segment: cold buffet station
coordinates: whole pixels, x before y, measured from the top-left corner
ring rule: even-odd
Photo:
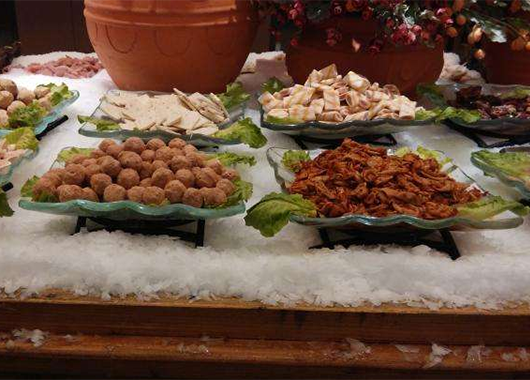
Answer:
[[[132,1],[130,9],[121,9],[119,0],[85,1],[85,18],[95,53],[57,52],[16,57],[0,77],[0,372],[95,377],[271,377],[345,378],[419,374],[426,377],[477,376],[524,376],[530,372],[530,323],[530,229],[530,77],[517,64],[502,77],[489,56],[505,45],[513,62],[530,59],[530,5],[525,1],[380,1],[236,1],[174,2]],[[272,33],[271,52],[248,55],[258,22],[268,15]],[[422,71],[415,62],[401,63],[404,55],[424,62]],[[297,29],[288,39],[281,33],[288,24]],[[122,17],[126,26],[118,30],[112,22]],[[148,19],[146,28],[138,28],[141,17]]]

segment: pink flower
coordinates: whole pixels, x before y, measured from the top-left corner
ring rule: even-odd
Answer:
[[[290,41],[291,46],[296,47],[299,45],[299,42],[297,38],[292,38]]]

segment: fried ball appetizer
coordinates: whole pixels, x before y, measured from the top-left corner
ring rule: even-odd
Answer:
[[[93,190],[101,197],[104,193],[105,189],[112,184],[112,179],[109,175],[102,173],[97,173],[99,174],[94,174],[90,179],[90,185]]]
[[[22,101],[16,100],[15,100],[8,106],[6,110],[8,114],[9,115],[13,114],[17,109],[26,107],[26,106]]]
[[[140,155],[143,161],[152,162],[155,160],[155,151],[149,149],[145,149]]]
[[[223,173],[222,174],[222,178],[228,179],[228,180],[232,181],[239,178],[239,176],[238,172],[234,169],[224,169]]]
[[[217,159],[212,159],[214,160],[209,160],[205,163],[205,167],[210,168],[214,170],[216,174],[221,175],[222,175],[224,168],[221,162]]]
[[[211,188],[215,187],[219,179],[220,179],[218,175],[210,168],[202,168],[195,176],[195,185],[199,188],[204,188],[202,187]]]
[[[146,144],[146,147],[147,149],[155,151],[161,148],[166,146],[165,142],[162,140],[157,138],[149,140]]]
[[[151,187],[152,185],[152,179],[150,178],[146,178],[142,180],[141,181],[139,185],[141,187]]]
[[[146,187],[143,194],[142,200],[144,204],[151,205],[158,205],[162,204],[165,200],[165,191],[158,187],[152,186],[150,187]]]
[[[111,156],[116,159],[118,159],[120,155],[123,151],[123,146],[121,145],[116,144],[114,145],[110,145],[107,149],[105,153]]]
[[[55,196],[57,193],[57,183],[52,179],[44,176],[38,180],[34,185],[32,189],[34,198],[37,199],[43,194],[47,194]]]
[[[163,161],[167,163],[170,162],[173,157],[175,152],[170,148],[166,146],[161,148],[160,148],[156,151],[155,155],[155,159]]]
[[[100,165],[101,171],[106,174],[107,174],[113,178],[117,177],[120,172],[121,172],[122,168],[120,162],[113,158],[109,156],[106,156],[101,160]]]
[[[126,199],[127,193],[126,189],[119,185],[115,184],[112,184],[107,187],[106,187],[104,192],[103,194],[103,198],[105,202],[112,202],[121,201]]]
[[[179,138],[175,138],[171,140],[168,145],[171,149],[172,148],[182,149],[187,145],[185,141]]]
[[[106,138],[108,139],[104,139],[99,145],[98,148],[102,151],[106,153],[108,148],[111,146],[114,146],[118,144],[113,140],[111,139]]]
[[[66,165],[73,164],[82,164],[87,158],[87,156],[81,154],[77,154],[73,156],[66,162]]]
[[[102,157],[105,157],[106,155],[106,153],[99,149],[95,149],[90,153],[90,157],[96,159],[96,160]]]
[[[197,152],[197,148],[195,146],[188,144],[182,149],[185,155],[186,155],[193,152]]]
[[[142,203],[143,201],[143,196],[145,189],[144,187],[136,186],[134,186],[127,191],[127,198],[132,201],[135,202]]]
[[[174,174],[170,169],[160,168],[155,171],[152,176],[152,185],[164,189],[167,183],[175,179],[175,175]]]
[[[141,138],[137,137],[131,137],[126,140],[125,141],[123,145],[125,151],[129,151],[134,152],[138,154],[141,154],[146,148],[145,144]]]
[[[85,172],[85,167],[80,164],[70,164],[65,167],[65,171],[63,179],[64,184],[73,185],[78,185],[78,186],[82,185],[86,177]]]
[[[233,182],[229,181],[231,180],[225,179],[223,178],[218,181],[216,185],[216,188],[220,189],[227,195],[225,196],[230,196],[236,189],[236,187]]]
[[[199,208],[202,207],[203,203],[203,197],[200,191],[200,190],[193,188],[187,188],[182,198],[182,203],[183,203],[187,205]]]
[[[143,163],[142,161],[142,166],[139,172],[140,178],[141,179],[150,178],[154,172],[155,171],[153,166],[154,165],[149,162],[144,161]]]
[[[195,181],[195,177],[193,173],[188,169],[179,169],[175,174],[175,179],[179,180],[181,182],[188,188],[192,187],[194,185]]]
[[[187,159],[188,159],[192,166],[203,167],[204,167],[204,155],[196,152],[190,152],[185,155]]]
[[[204,205],[213,207],[221,205],[226,202],[227,198],[226,194],[220,189],[216,188],[207,188],[205,187],[200,189],[200,192],[203,197],[203,201]]]
[[[163,161],[159,160],[156,160],[152,162],[153,171],[157,171],[155,170],[162,168],[168,169],[168,164]]]
[[[12,104],[14,100],[14,96],[8,91],[0,91],[0,108],[5,109],[6,109]]]
[[[51,89],[45,86],[37,86],[34,91],[35,96],[39,99],[44,97],[50,93]]]
[[[169,167],[175,172],[176,172],[180,169],[191,169],[192,166],[190,161],[187,157],[183,156],[174,156],[171,161],[170,160]]]
[[[61,185],[57,190],[60,203],[61,202],[67,202],[73,200],[84,199],[85,194],[83,190],[80,186],[74,185],[70,185],[66,184],[68,185]]]
[[[165,187],[165,195],[169,202],[173,204],[174,203],[180,203],[184,194],[186,190],[186,188],[183,183],[178,180],[171,180]]]
[[[99,165],[98,164],[95,164],[85,167],[85,175],[87,180],[90,180],[93,175],[101,173],[101,169]]]
[[[15,82],[9,79],[1,78],[0,79],[0,90],[9,91],[15,98],[18,94],[18,88]]]
[[[9,116],[5,110],[1,109],[0,110],[0,128],[7,128],[9,124]]]
[[[61,185],[63,181],[62,182],[62,177],[58,174],[54,172],[48,172],[41,177],[41,179],[46,179],[50,181],[54,184],[55,187],[57,187]]]
[[[38,104],[42,107],[48,111],[50,111],[53,107],[51,100],[48,96],[47,96],[37,100]]]
[[[35,96],[34,92],[26,88],[22,87],[21,86],[18,90],[17,99],[18,100],[22,101],[25,105],[29,105],[31,103],[35,100]]]
[[[119,174],[117,178],[117,184],[121,186],[127,190],[135,186],[139,185],[140,181],[140,177],[137,171],[133,169],[127,168],[122,170]]]
[[[80,163],[84,166],[87,167],[91,165],[97,164],[97,159],[93,158],[89,158],[85,157],[85,159]]]
[[[97,202],[99,202],[99,199],[97,195],[93,189],[87,187],[82,189],[84,194],[83,199],[90,201]]]
[[[137,171],[141,170],[142,166],[142,162],[143,162],[139,154],[129,151],[123,151],[119,156],[119,161],[123,168],[129,168],[133,169]]]

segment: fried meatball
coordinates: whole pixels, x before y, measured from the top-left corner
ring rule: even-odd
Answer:
[[[106,151],[104,152],[107,154],[111,156],[116,159],[118,159],[120,155],[123,151],[123,146],[118,144],[114,144],[116,145],[112,145],[108,146]]]
[[[66,165],[73,164],[82,164],[87,158],[87,156],[80,154],[76,154],[70,158],[67,162]]]
[[[169,169],[168,164],[163,161],[159,160],[156,160],[152,162],[153,172],[157,170],[158,169],[162,168]]]
[[[166,198],[171,202],[169,203],[180,203],[182,200],[183,195],[186,190],[186,187],[178,180],[173,180],[169,182],[168,182],[164,189]]]
[[[179,169],[175,174],[175,179],[176,179],[183,183],[187,188],[194,186],[195,181],[195,177],[193,173],[188,169]]]
[[[199,188],[208,187],[206,188],[211,188],[215,187],[217,183],[220,178],[211,168],[203,168],[196,174],[195,179],[195,185]]]
[[[50,88],[43,86],[37,86],[34,91],[35,96],[39,99],[44,97],[50,93]]]
[[[106,153],[99,149],[95,149],[90,153],[90,157],[95,159],[99,159],[99,158],[107,156],[106,155]]]
[[[35,96],[34,92],[26,88],[22,87],[18,89],[17,99],[21,101],[26,105],[28,105],[35,100]]]
[[[84,157],[86,158],[81,162],[83,166],[87,167],[91,165],[97,164],[97,159],[93,158],[88,158]]]
[[[157,138],[149,140],[146,144],[146,147],[147,149],[155,151],[161,148],[166,146],[165,142],[162,140]]]
[[[6,128],[9,124],[9,116],[5,110],[1,109],[0,110],[0,128]]]
[[[218,181],[216,185],[216,188],[220,189],[228,196],[230,196],[236,189],[236,187],[234,183],[227,179],[222,178]]]
[[[26,107],[26,105],[22,102],[18,100],[14,100],[6,109],[9,116],[10,115],[14,113],[17,109]]]
[[[52,178],[48,178],[44,176],[38,180],[34,185],[32,189],[33,195],[33,199],[38,199],[42,194],[57,195],[57,184]]]
[[[219,160],[215,159],[211,160],[210,160],[205,163],[205,167],[207,167],[213,169],[218,175],[222,175],[224,168],[222,164]]]
[[[162,147],[157,150],[155,154],[155,159],[163,161],[167,163],[172,159],[174,155],[174,151],[172,151],[172,149],[168,147]]]
[[[127,191],[127,198],[132,201],[135,202],[142,203],[143,199],[143,196],[145,189],[144,187],[136,186],[134,186]]]
[[[185,155],[189,154],[190,153],[198,151],[196,150],[198,149],[194,146],[190,144],[188,144],[183,148],[182,149]]]
[[[110,139],[107,138],[102,141],[101,142],[98,147],[99,147],[100,150],[104,152],[107,152],[107,149],[111,146],[117,145],[117,144],[114,140]]]
[[[183,140],[179,138],[175,138],[171,140],[168,145],[170,148],[174,148],[181,149],[185,147],[186,146],[186,142]]]
[[[204,167],[204,161],[205,156],[203,154],[196,152],[190,152],[185,155],[187,159],[188,159],[192,166],[192,167],[196,166],[197,167]]]
[[[101,196],[103,195],[106,188],[112,184],[112,179],[109,175],[102,173],[97,173],[99,174],[94,174],[90,179],[90,185],[91,187],[96,193],[97,194]]]
[[[84,193],[83,199],[90,201],[97,202],[99,202],[99,199],[97,195],[93,189],[88,187],[84,188],[83,189],[83,195]]]
[[[176,148],[171,148],[171,150],[173,153],[173,157],[180,156],[185,156],[184,152],[180,149]]]
[[[6,91],[0,91],[0,108],[5,109],[7,109],[13,102],[14,101],[14,97],[10,92]]]
[[[142,161],[151,162],[155,160],[155,151],[148,149],[145,149],[141,154]]]
[[[200,190],[193,188],[188,188],[184,193],[183,197],[182,198],[182,203],[186,204],[187,205],[200,208],[203,204],[203,197],[200,191]]]
[[[152,185],[152,179],[150,178],[146,178],[142,180],[141,181],[139,185],[141,187],[151,187]]]
[[[141,154],[146,148],[145,144],[141,138],[137,137],[131,137],[126,140],[125,141],[123,145],[125,151],[129,151],[134,152],[138,154]]]
[[[150,178],[154,172],[154,170],[153,165],[149,162],[144,161],[143,163],[142,161],[142,166],[139,172],[140,178],[141,179]]]
[[[83,199],[85,194],[83,190],[80,186],[74,185],[62,185],[57,189],[58,191],[59,202],[67,202],[72,200]]]
[[[129,168],[133,169],[137,171],[141,170],[142,166],[142,162],[143,162],[139,154],[129,151],[123,151],[119,156],[119,160],[123,168]]]
[[[74,185],[78,185],[78,186],[82,185],[85,179],[85,169],[83,165],[77,164],[70,164],[65,167],[65,173],[63,179],[64,184]]]
[[[175,178],[175,177],[174,173],[169,169],[161,168],[154,171],[154,172],[151,178],[152,178],[152,185],[164,189],[167,183],[171,181]]]
[[[15,98],[18,94],[18,88],[15,82],[9,79],[0,78],[0,90],[10,92]]]
[[[133,187],[138,185],[140,182],[140,177],[137,171],[133,169],[127,168],[122,170],[119,174],[117,178],[117,184],[123,187],[128,190],[129,189]]]
[[[143,203],[149,205],[158,205],[162,204],[165,200],[165,191],[158,187],[152,186],[150,187],[146,187],[143,194],[142,199]]]
[[[50,111],[53,107],[53,106],[49,97],[47,96],[37,100],[38,104],[42,107],[48,111]]]
[[[203,198],[204,205],[209,206],[218,206],[226,202],[227,198],[226,194],[220,189],[216,188],[205,188],[200,188],[200,192]]]
[[[228,169],[224,169],[223,173],[222,174],[222,178],[228,179],[228,180],[232,181],[239,178],[239,174],[238,173],[235,169],[230,169],[230,168]]]
[[[90,180],[93,175],[101,173],[101,169],[99,165],[97,164],[91,164],[93,165],[86,166],[85,169],[85,175],[87,180]]]
[[[62,179],[57,173],[49,172],[48,172],[41,177],[41,181],[42,179],[46,179],[52,182],[56,188],[62,184]]]
[[[174,156],[170,162],[169,165],[171,169],[175,172],[176,172],[180,169],[191,169],[192,166],[190,160],[184,156]]]
[[[52,174],[56,174],[61,180],[62,181],[64,177],[66,170],[63,168],[53,168],[55,169],[51,169],[44,175]]]
[[[195,177],[200,173],[202,168],[198,167],[193,167],[192,166],[191,171]]]
[[[107,156],[101,160],[100,165],[101,171],[106,174],[107,174],[113,178],[114,178],[121,172],[122,168],[119,161],[111,157]]]
[[[127,193],[126,189],[119,185],[115,184],[111,184],[105,188],[103,195],[103,198],[105,202],[112,202],[121,201],[126,199]]]

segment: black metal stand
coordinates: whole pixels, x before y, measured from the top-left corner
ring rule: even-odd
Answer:
[[[68,116],[64,115],[62,117],[48,124],[45,130],[40,133],[41,134],[36,135],[36,137],[39,141],[49,133],[62,124],[68,120]]]
[[[332,149],[337,147],[341,145],[344,139],[345,138],[337,139],[327,139],[315,137],[303,136],[291,136],[297,144],[301,149],[310,149],[307,144],[308,143],[319,145],[320,148],[328,149]],[[398,144],[394,137],[390,134],[384,134],[382,135],[367,135],[353,136],[349,138],[355,141],[364,144],[370,144],[386,146],[393,146]]]
[[[523,199],[519,200],[519,202],[520,203],[525,206],[530,207],[530,200],[528,199]]]
[[[10,182],[5,184],[0,188],[5,192],[7,192],[12,189],[13,189],[13,184]]]
[[[481,148],[498,148],[516,145],[522,145],[530,142],[530,135],[509,135],[487,131],[468,128],[458,125],[450,121],[445,121],[445,124],[450,128],[460,133],[473,141]],[[481,136],[489,137],[492,138],[499,139],[502,141],[488,144]]]
[[[346,247],[353,245],[366,245],[395,244],[403,246],[410,246],[425,245],[429,247],[448,254],[453,261],[460,257],[460,253],[456,244],[449,230],[445,229],[427,231],[420,233],[409,232],[401,233],[376,233],[359,230],[340,230],[322,228],[318,230],[323,244],[310,247],[310,249],[333,248],[338,245]],[[330,235],[331,232],[347,235],[347,237],[337,240],[331,240]]]
[[[142,221],[136,220],[118,221],[102,218],[82,217],[78,217],[75,229],[74,234],[79,233],[81,229],[86,228],[88,232],[97,231],[103,229],[109,232],[119,231],[118,230],[133,234],[155,235],[166,235],[179,238],[184,241],[194,243],[195,247],[204,246],[205,220],[153,221]],[[191,232],[173,229],[176,227],[192,223],[197,222],[196,232]],[[87,226],[88,219],[102,227],[90,229]]]

